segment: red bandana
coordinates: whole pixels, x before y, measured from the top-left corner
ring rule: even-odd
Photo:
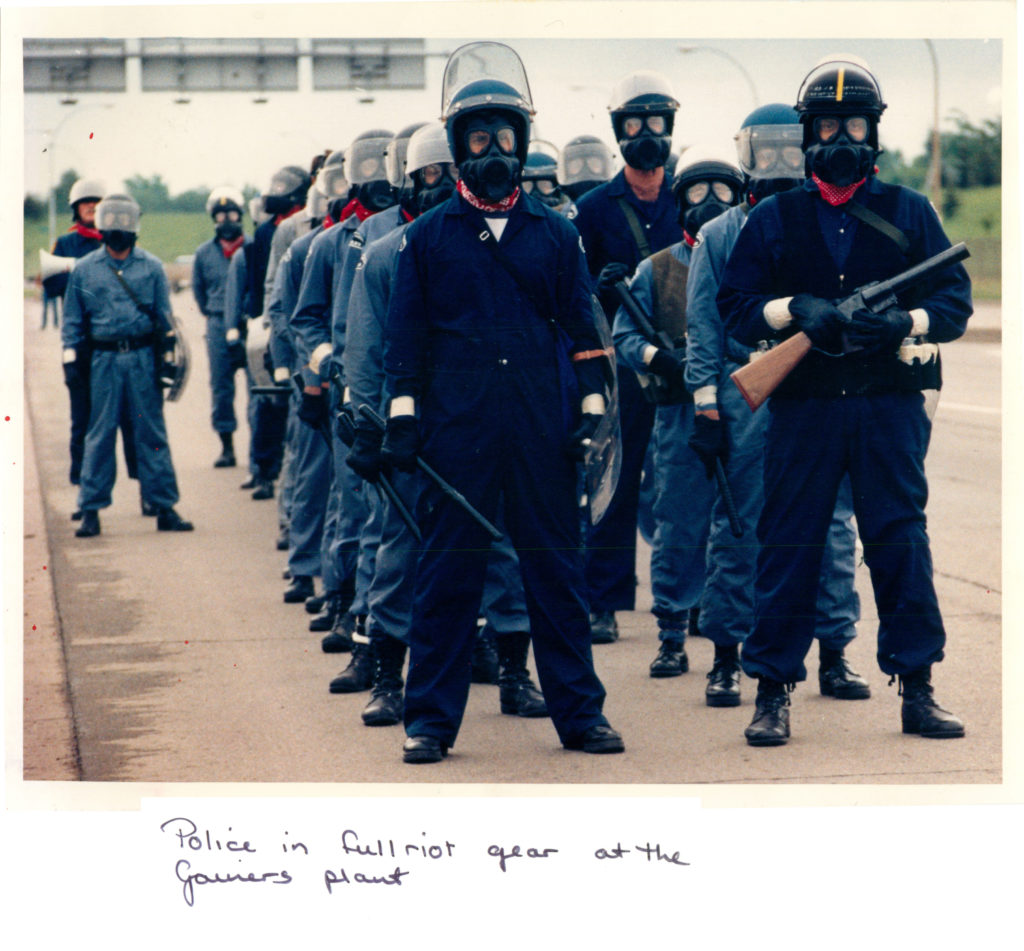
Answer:
[[[414,216],[402,206],[401,212],[406,221],[407,222],[411,222],[414,220]]]
[[[469,191],[463,180],[459,179],[456,186],[458,193],[473,207],[484,212],[501,213],[509,211],[515,205],[520,193],[518,186],[511,195],[496,202],[490,202],[479,198]]]
[[[341,212],[339,222],[343,222],[354,214],[360,222],[374,214],[362,204],[357,197],[350,201]]]
[[[867,179],[863,178],[857,182],[847,186],[835,186],[820,179],[817,175],[812,173],[812,179],[818,187],[823,199],[833,206],[844,204],[850,200],[856,191]]]
[[[94,228],[89,227],[80,222],[74,222],[68,232],[76,232],[84,238],[90,239],[98,241],[102,241],[102,236],[100,232]]]
[[[683,237],[684,241],[690,248],[694,247],[696,243],[696,239],[689,235],[689,233],[684,230],[683,233]]]
[[[297,205],[287,212],[277,215],[274,219],[275,226],[279,225],[283,221],[295,214],[304,207],[300,205]]]
[[[323,230],[326,230],[333,226],[334,221],[329,214],[323,218],[322,222],[322,226]]]
[[[226,258],[230,259],[237,250],[241,247],[244,242],[244,235],[243,235],[231,242],[227,242],[222,239],[219,242],[222,252]]]

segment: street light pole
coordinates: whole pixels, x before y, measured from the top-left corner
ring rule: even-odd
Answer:
[[[706,51],[715,53],[732,63],[742,75],[748,87],[755,108],[759,107],[759,99],[754,81],[750,74],[740,61],[724,50],[717,47],[700,45],[702,46],[681,46],[677,48],[680,53],[685,55],[693,52]]]
[[[931,160],[929,172],[932,204],[941,216],[942,200],[941,143],[939,128],[939,79],[937,55],[931,39],[924,39],[932,61],[933,73],[933,118]]]

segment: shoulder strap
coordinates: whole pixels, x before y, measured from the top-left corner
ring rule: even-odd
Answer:
[[[642,260],[651,255],[651,248],[643,229],[634,209],[624,196],[619,196],[616,200],[628,224],[638,251]]]
[[[865,206],[853,201],[846,203],[845,210],[851,215],[890,238],[905,256],[909,250],[910,246],[909,240],[903,232],[890,222]]]
[[[125,280],[120,270],[112,267],[114,275],[121,284],[137,308],[146,316],[150,319],[153,324],[153,331],[156,332],[157,328],[157,322],[155,314],[155,308],[148,308],[143,305],[129,285]]]
[[[508,273],[523,294],[530,302],[539,316],[550,324],[555,326],[555,321],[547,311],[540,304],[522,277],[506,254],[500,249],[498,241],[487,225],[482,216],[479,216],[479,223],[483,228],[478,234],[478,238],[484,246],[488,247],[494,257]]]

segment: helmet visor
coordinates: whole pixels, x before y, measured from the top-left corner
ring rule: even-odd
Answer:
[[[742,129],[737,137],[737,150],[739,163],[743,171],[752,178],[803,177],[804,159],[802,147],[803,130],[799,124],[750,126]]]
[[[491,42],[479,42],[464,45],[453,52],[446,65],[442,86],[442,116],[448,116],[453,98],[464,87],[479,80],[495,80],[508,86],[517,92],[526,111],[533,113],[532,101],[524,67],[517,53],[508,45]]]
[[[466,134],[466,145],[469,155],[476,156],[484,154],[489,148],[492,141],[496,142],[499,149],[506,154],[511,155],[515,153],[516,147],[516,137],[515,130],[508,125],[495,130],[481,129],[469,129]]]

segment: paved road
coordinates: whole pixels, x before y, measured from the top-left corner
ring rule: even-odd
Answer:
[[[163,534],[139,514],[137,485],[121,477],[98,539],[74,538],[75,489],[67,483],[67,400],[59,370],[59,340],[54,330],[39,331],[39,303],[25,303],[27,426],[25,581],[26,778],[146,782],[773,783],[984,784],[1001,782],[1001,670],[1000,349],[998,307],[980,307],[969,337],[943,349],[945,381],[929,455],[930,525],[938,591],[948,631],[947,661],[936,669],[937,696],[967,722],[968,736],[962,741],[928,742],[899,733],[899,700],[874,663],[875,614],[865,566],[857,567],[864,616],[849,656],[872,683],[871,701],[846,703],[821,698],[811,680],[793,695],[793,740],[785,748],[752,750],[741,737],[751,715],[754,684],[744,680],[744,704],[733,710],[709,710],[702,697],[713,648],[703,638],[690,640],[691,673],[678,679],[651,680],[646,669],[657,647],[650,607],[647,549],[639,555],[639,611],[621,615],[622,639],[595,649],[597,667],[609,693],[605,712],[627,741],[625,756],[594,757],[562,751],[548,720],[530,721],[499,715],[496,687],[474,685],[458,746],[442,765],[416,768],[400,763],[401,727],[366,729],[358,718],[368,695],[331,696],[326,685],[347,661],[322,653],[301,607],[282,603],[284,556],[275,550],[275,502],[255,502],[237,488],[246,471],[212,469],[219,443],[211,430],[202,320],[187,290],[173,300],[192,340],[193,374],[182,400],[166,410],[182,497],[179,510],[198,526],[193,534]]]

